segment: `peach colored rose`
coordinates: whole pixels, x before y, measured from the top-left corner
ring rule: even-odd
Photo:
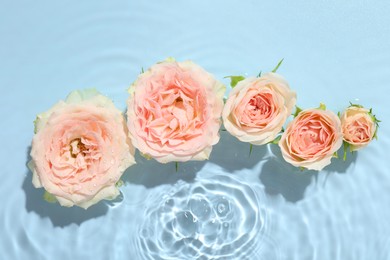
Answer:
[[[65,101],[61,101],[48,111],[38,115],[35,124],[37,133],[33,136],[31,155],[32,159],[29,166],[33,173],[33,183],[35,187],[43,187],[47,192],[56,197],[59,203],[64,206],[71,206],[75,205],[86,208],[103,199],[113,199],[119,194],[119,190],[115,186],[122,174],[130,165],[134,164],[134,150],[127,136],[126,126],[122,114],[109,99],[94,90],[73,91]]]
[[[369,110],[362,107],[354,106],[350,106],[345,110],[341,116],[341,121],[344,141],[350,144],[350,150],[354,151],[364,147],[368,145],[373,138],[375,134],[377,127],[374,117],[371,115]]]
[[[320,109],[309,109],[300,112],[288,125],[280,140],[279,144],[284,159],[289,163],[295,166],[315,170],[320,170],[331,163],[331,159],[336,151],[341,147],[343,139],[342,135],[340,119],[333,112]]]
[[[275,73],[268,73],[258,78],[248,78],[241,81],[231,91],[224,108],[223,113],[224,126],[226,130],[243,142],[248,142],[255,145],[262,145],[274,140],[282,128],[287,118],[290,114],[296,102],[296,93],[290,90],[288,83],[279,75]]]
[[[157,63],[144,73],[142,73],[129,89],[130,96],[128,100],[128,127],[131,139],[135,147],[147,157],[152,157],[163,163],[174,161],[203,160],[208,158],[214,144],[219,141],[219,130],[221,122],[220,118],[223,107],[223,98],[225,86],[202,68],[190,61],[180,62],[170,59],[163,62]]]

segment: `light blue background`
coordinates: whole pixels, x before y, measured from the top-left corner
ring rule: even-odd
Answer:
[[[142,219],[143,206],[141,202],[148,194],[164,194],[177,179],[192,179],[201,168],[211,170],[218,165],[225,169],[226,174],[244,175],[246,170],[257,178],[267,197],[264,203],[273,221],[268,235],[273,242],[264,245],[265,255],[272,251],[272,259],[390,259],[390,162],[388,152],[390,144],[389,102],[390,62],[390,1],[121,1],[2,1],[0,5],[0,141],[1,180],[0,185],[0,259],[75,259],[137,259],[141,257],[132,241],[137,237],[137,226]],[[261,160],[266,148],[259,148],[251,158],[246,158],[246,147],[225,134],[215,150],[214,159],[206,164],[187,163],[173,178],[172,165],[160,166],[153,162],[142,162],[132,171],[127,173],[128,184],[122,189],[124,200],[108,207],[97,206],[87,211],[61,208],[40,200],[41,192],[32,188],[30,174],[26,168],[27,154],[33,134],[33,122],[36,114],[46,110],[74,89],[94,87],[112,99],[119,108],[125,109],[126,90],[142,69],[170,56],[180,60],[191,59],[225,82],[224,76],[237,74],[256,75],[260,70],[269,72],[282,57],[285,61],[278,72],[284,76],[298,95],[298,105],[305,108],[316,107],[321,101],[334,111],[343,110],[350,100],[372,108],[382,122],[378,134],[379,138],[345,164],[341,162],[318,174],[301,175],[281,162],[270,164]],[[222,165],[236,165],[227,171]],[[238,155],[227,150],[238,150]],[[193,173],[189,178],[186,170]]]

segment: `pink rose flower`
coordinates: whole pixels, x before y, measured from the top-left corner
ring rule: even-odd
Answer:
[[[223,98],[225,86],[202,68],[190,61],[178,62],[170,59],[152,66],[147,72],[141,74],[129,89],[130,96],[128,100],[128,127],[131,139],[135,147],[147,157],[152,157],[163,163],[173,161],[203,160],[208,158],[212,148],[219,140],[220,119],[223,107]]]
[[[350,150],[355,151],[364,147],[368,145],[371,141],[375,135],[377,127],[376,119],[371,114],[369,110],[362,107],[356,106],[350,106],[345,110],[341,116],[341,122],[343,134],[344,141],[350,144]]]
[[[49,193],[54,196],[62,206],[71,206],[75,205],[86,208],[103,199],[114,199],[119,193],[119,189],[115,186],[124,171],[131,165],[135,163],[134,156],[134,150],[127,136],[126,127],[122,113],[114,105],[111,100],[93,90],[73,91],[65,101],[60,101],[48,111],[38,115],[35,124],[35,136],[33,137],[31,155],[32,159],[29,166],[33,173],[33,185],[38,188],[42,187]]]
[[[284,159],[289,163],[298,167],[302,167],[313,170],[320,170],[331,163],[331,159],[336,151],[341,147],[343,139],[342,135],[340,119],[333,112],[320,109],[309,109],[300,112],[293,121],[289,123],[285,131],[282,135],[279,145]]]
[[[287,118],[291,113],[296,101],[296,93],[290,90],[289,85],[281,76],[275,73],[268,73],[258,78],[248,78],[238,82],[236,87],[232,89],[225,105],[223,112],[224,125],[227,131],[243,142],[248,142],[255,145],[262,145],[274,140],[280,132]]]

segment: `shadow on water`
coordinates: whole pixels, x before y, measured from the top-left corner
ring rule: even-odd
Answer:
[[[345,174],[350,167],[354,165],[357,159],[358,153],[359,152],[349,153],[348,153],[345,162],[343,159],[343,150],[342,148],[338,150],[337,156],[338,154],[338,159],[334,158],[331,164],[324,168],[324,172],[325,171],[329,173],[334,173]]]
[[[50,219],[54,226],[63,227],[67,226],[73,223],[79,225],[85,221],[104,215],[108,210],[107,204],[103,203],[99,203],[90,207],[86,210],[82,208],[76,206],[68,208],[69,207],[63,207],[58,203],[49,203],[43,199],[44,189],[42,188],[37,189],[33,186],[32,181],[32,173],[27,167],[27,173],[22,185],[22,189],[24,190],[26,197],[26,208],[28,212],[34,212],[38,214],[41,218],[47,217]],[[28,147],[27,152],[27,159],[26,164],[31,160],[30,153],[32,147]]]
[[[180,180],[190,183],[194,180],[198,171],[205,165],[206,161],[194,161],[179,163],[177,165],[177,172],[176,169],[176,163],[174,162],[163,164],[153,159],[149,160],[140,155],[137,149],[135,157],[137,163],[126,170],[122,178],[123,181],[133,184],[142,185],[148,188],[152,188],[160,185],[167,184],[173,184]]]
[[[345,162],[343,159],[344,154],[343,149],[339,149],[337,153],[338,159],[332,159],[332,163],[326,167],[324,169],[324,174],[326,174],[325,179],[323,183],[324,188],[329,178],[332,174],[343,174],[347,173],[347,170],[354,165],[357,158],[357,152],[352,153],[348,153]]]
[[[259,146],[252,146],[252,151],[250,154],[250,144],[239,141],[238,139],[228,133],[224,131],[225,132],[221,132],[221,138],[218,144],[213,147],[213,151],[210,157],[209,161],[218,165],[224,169],[229,172],[233,172],[245,168],[249,169],[254,167],[258,163],[263,160],[267,152],[267,145]]]
[[[296,202],[303,199],[305,191],[308,185],[312,182],[313,176],[316,177],[317,173],[316,171],[308,170],[301,170],[297,168],[286,163],[278,158],[270,158],[264,165],[261,170],[259,178],[265,187],[265,192],[270,195],[282,195],[287,201],[292,202]]]
[[[241,142],[226,132],[222,132],[219,143],[214,146],[212,152],[208,161],[193,161],[178,163],[178,169],[176,172],[176,164],[173,162],[165,164],[162,164],[153,159],[149,160],[145,158],[137,151],[135,157],[137,164],[129,168],[122,177],[123,181],[144,186],[147,188],[151,188],[165,184],[173,184],[180,180],[190,183],[195,179],[197,172],[201,170],[207,162],[219,165],[227,171],[232,172],[245,168],[251,168],[264,158],[267,151],[266,146],[254,146],[251,155],[249,154],[250,148],[249,144]]]
[[[342,161],[343,151],[341,148],[338,152],[339,159],[333,158],[331,164],[324,168],[324,170],[320,172],[312,170],[302,170],[289,164],[283,160],[279,147],[275,146],[271,146],[271,151],[275,157],[270,158],[263,166],[259,177],[265,188],[266,193],[270,195],[282,195],[288,202],[296,202],[303,199],[307,187],[312,183],[313,179],[317,182],[321,174],[325,175],[325,179],[323,183],[324,187],[328,178],[331,173],[346,173],[348,168],[354,163],[357,157],[357,153],[349,154],[346,161]]]

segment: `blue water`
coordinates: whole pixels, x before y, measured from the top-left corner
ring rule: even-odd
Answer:
[[[3,1],[0,8],[0,137],[1,141],[0,160],[2,169],[0,173],[0,259],[287,259],[378,259],[390,259],[390,162],[388,152],[390,141],[389,105],[390,65],[390,1],[380,1],[171,1],[39,1]],[[181,163],[177,173],[174,164],[161,165],[154,161],[148,161],[137,155],[137,164],[124,173],[121,194],[115,201],[100,203],[88,209],[65,208],[42,201],[43,190],[32,187],[31,174],[26,167],[32,137],[35,115],[47,109],[74,89],[94,87],[114,100],[116,105],[124,110],[128,87],[142,69],[170,56],[180,60],[192,59],[224,82],[227,75],[252,75],[271,70],[282,57],[284,61],[278,72],[284,76],[298,95],[298,105],[303,108],[316,107],[322,101],[333,111],[343,110],[350,100],[372,108],[381,122],[377,141],[343,161],[337,161],[320,172],[309,171],[303,172],[284,163],[277,147],[255,147],[249,157],[249,145],[239,142],[224,131],[209,161]]]

